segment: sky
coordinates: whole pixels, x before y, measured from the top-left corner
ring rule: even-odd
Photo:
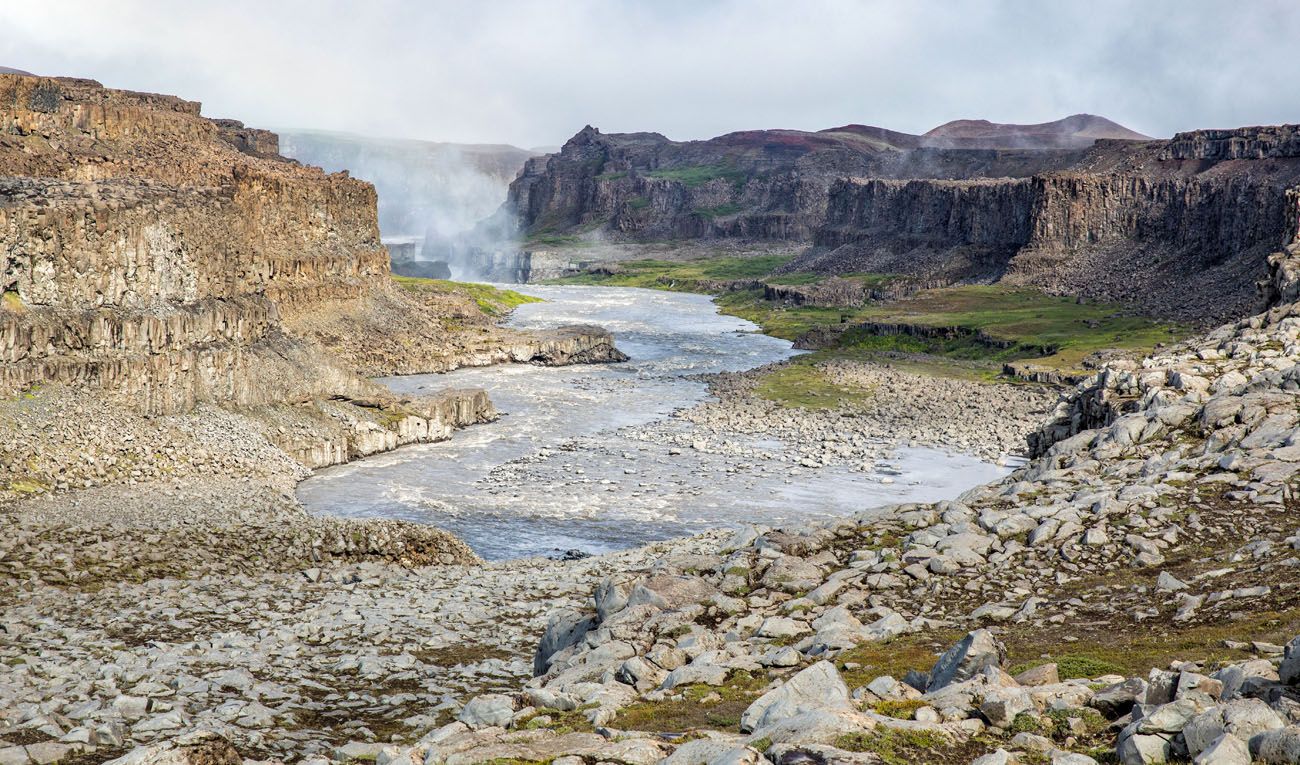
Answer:
[[[606,132],[656,131],[678,140],[701,139],[737,130],[765,128],[821,129],[855,122],[917,133],[959,117],[1032,124],[1082,112],[1101,114],[1148,135],[1167,136],[1186,129],[1300,122],[1300,0],[1086,0],[896,0],[463,0],[220,0],[18,0],[0,3],[0,64],[41,74],[88,77],[113,87],[173,94],[203,102],[206,116],[236,118],[256,127],[309,128],[444,141],[555,147],[588,123]]]

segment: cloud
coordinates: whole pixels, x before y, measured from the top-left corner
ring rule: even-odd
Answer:
[[[1077,112],[1099,113],[1149,134],[1168,135],[1179,130],[1300,120],[1300,82],[1295,77],[1293,42],[1300,37],[1300,7],[1289,0],[1257,0],[1231,7],[1207,0],[1091,0],[1087,3],[1043,3],[1036,0],[809,0],[627,1],[611,0],[504,0],[472,2],[301,0],[202,2],[198,0],[46,0],[0,6],[0,64],[44,73],[92,77],[110,86],[172,93],[204,102],[207,115],[234,117],[259,126],[307,127],[448,141],[556,145],[588,122],[608,131],[654,130],[678,139],[702,138],[734,130],[768,127],[816,129],[855,121],[917,132],[954,118],[980,117],[1007,122],[1044,121]]]

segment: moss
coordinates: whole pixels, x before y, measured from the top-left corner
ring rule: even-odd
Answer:
[[[879,701],[872,705],[873,711],[886,716],[906,720],[914,720],[916,711],[928,705],[925,701],[918,699],[905,699],[903,700],[885,700]]]
[[[863,408],[871,398],[870,389],[840,387],[829,381],[815,359],[800,357],[776,368],[762,377],[754,388],[755,395],[789,408],[816,409]]]
[[[17,313],[26,313],[26,307],[21,298],[18,292],[10,290],[4,292],[0,299],[0,308]]]
[[[743,210],[743,206],[737,203],[730,203],[711,207],[696,208],[693,213],[701,217],[711,219],[721,217],[725,217],[737,214]]]
[[[1090,679],[1104,675],[1115,674],[1126,674],[1125,668],[1111,661],[1093,656],[1076,654],[1065,654],[1049,660],[1032,661],[1018,664],[1010,668],[1009,672],[1014,675],[1048,663],[1056,663],[1060,679]]]
[[[928,671],[934,664],[938,655],[963,635],[955,631],[940,631],[923,634],[901,635],[889,640],[867,642],[839,654],[836,659],[842,668],[847,665],[857,665],[850,669],[843,669],[842,676],[851,689],[866,685],[876,678],[885,675],[900,679],[910,670]]]
[[[415,658],[424,663],[442,667],[477,664],[490,659],[508,660],[514,656],[512,652],[495,646],[473,643],[458,643],[440,648],[414,650],[410,652]]]
[[[44,492],[49,490],[49,485],[42,481],[34,478],[26,477],[20,477],[12,480],[7,487],[8,490],[19,494],[35,494]]]
[[[610,726],[614,728],[669,733],[679,733],[702,728],[738,732],[741,715],[760,695],[767,682],[766,677],[742,671],[733,671],[722,686],[694,685],[681,689],[681,698],[655,702],[640,701],[622,709]],[[703,700],[716,693],[719,699],[710,703]]]
[[[635,196],[628,199],[626,203],[628,209],[635,211],[646,209],[651,205],[651,201],[647,198],[642,196]]]
[[[481,311],[490,316],[502,316],[520,305],[545,301],[540,298],[524,294],[513,290],[499,288],[486,284],[393,275],[394,281],[403,288],[412,291],[433,291],[451,294],[459,294],[473,299]]]
[[[589,733],[595,729],[584,713],[599,706],[595,704],[589,704],[574,710],[565,711],[552,708],[540,708],[535,714],[520,721],[520,727],[531,730],[542,729],[547,729],[559,735],[563,735],[576,732]],[[551,718],[546,722],[541,718]]]
[[[770,749],[773,744],[772,738],[766,736],[752,742],[749,746],[760,753],[765,753]]]
[[[834,746],[847,751],[873,753],[880,757],[884,765],[915,765],[921,762],[943,762],[958,761],[949,759],[936,760],[932,757],[950,757],[952,743],[946,736],[933,731],[880,728],[869,733],[856,733],[841,735],[834,741]]]
[[[688,188],[695,188],[715,180],[725,180],[737,188],[742,187],[749,177],[748,173],[729,162],[715,164],[690,166],[677,168],[659,169],[645,173],[646,177],[674,181],[680,183]]]

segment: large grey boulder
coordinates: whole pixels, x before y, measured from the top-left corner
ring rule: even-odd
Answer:
[[[833,665],[826,661],[820,661],[796,674],[781,686],[766,693],[748,707],[741,718],[741,730],[746,733],[810,711],[825,711],[850,710],[854,708],[848,688]]]
[[[1290,726],[1282,729],[1269,731],[1256,735],[1249,743],[1251,753],[1257,762],[1279,765],[1300,763],[1300,726]]]
[[[1141,678],[1130,678],[1097,691],[1088,704],[1109,719],[1117,719],[1129,713],[1132,709],[1135,703],[1145,699],[1148,689],[1147,682]]]
[[[1224,735],[1235,736],[1245,744],[1254,736],[1260,733],[1285,727],[1283,719],[1263,701],[1251,698],[1238,700],[1216,706],[1196,716],[1185,725],[1182,732],[1189,754],[1194,757],[1207,750]]]
[[[1282,683],[1290,685],[1300,685],[1300,637],[1295,637],[1284,647],[1284,657],[1279,669],[1279,676]]]
[[[1194,765],[1250,765],[1252,760],[1247,744],[1240,739],[1230,734],[1224,734],[1195,756],[1193,761]]]
[[[511,721],[515,712],[513,700],[508,696],[497,694],[484,694],[475,697],[468,702],[461,711],[457,719],[472,729],[477,730],[488,727],[506,727]]]
[[[571,609],[563,609],[550,615],[547,626],[534,654],[533,667],[534,675],[539,676],[546,673],[550,666],[551,658],[557,653],[578,643],[599,623],[595,615],[584,614]]]
[[[988,629],[980,629],[971,632],[941,656],[930,672],[926,692],[932,692],[953,683],[965,681],[977,675],[987,667],[1000,667],[1005,660],[1006,652],[1004,647]]]

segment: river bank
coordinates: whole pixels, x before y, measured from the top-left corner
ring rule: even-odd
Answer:
[[[835,367],[874,377],[844,384],[854,398],[841,407],[788,407],[752,392],[775,369],[805,369],[789,342],[757,333],[753,324],[721,314],[707,296],[640,289],[538,286],[527,289],[547,301],[521,307],[509,324],[527,332],[578,321],[610,327],[632,360],[615,366],[553,369],[522,367],[463,370],[448,375],[389,378],[382,381],[400,396],[451,386],[485,388],[506,416],[446,443],[425,446],[318,473],[299,486],[298,498],[315,513],[356,518],[383,517],[425,522],[446,528],[487,558],[557,555],[571,549],[590,554],[742,523],[776,524],[845,516],[876,505],[945,499],[1006,472],[991,463],[1023,450],[1024,439],[1056,397],[1045,389],[937,379],[861,364]]]
[[[261,559],[217,566],[202,558],[185,576],[146,571],[141,578],[23,585],[7,604],[0,658],[5,761],[41,764],[95,747],[95,759],[197,730],[217,731],[247,757],[418,762],[547,761],[564,756],[623,762],[776,762],[817,753],[828,762],[856,762],[885,746],[902,746],[916,763],[966,762],[993,751],[1100,753],[1115,740],[1097,715],[1115,716],[1127,747],[1186,747],[1180,726],[1246,694],[1278,687],[1276,649],[1298,631],[1294,524],[1296,317],[1282,311],[1264,321],[1253,319],[1131,369],[1118,368],[1074,392],[1040,431],[1041,455],[1008,477],[943,503],[897,505],[843,518],[682,538],[576,561],[521,560],[488,564],[416,566],[380,561]],[[1052,663],[1033,680],[982,670],[932,694],[899,681],[907,670],[925,671],[963,631],[982,626],[998,641],[988,665],[1016,670]],[[769,719],[746,712],[765,692],[794,695],[816,673],[810,694],[834,702]],[[724,419],[752,392],[749,380],[737,383],[682,416]],[[1182,714],[1176,731],[1141,728],[1124,702],[1093,702],[1122,694],[1164,717]],[[907,379],[884,375],[882,388],[907,391]],[[1083,431],[1109,405],[1120,410]],[[1147,676],[1175,660],[1176,673]],[[1283,695],[1277,724],[1290,720]],[[860,369],[834,371],[864,381]]]

